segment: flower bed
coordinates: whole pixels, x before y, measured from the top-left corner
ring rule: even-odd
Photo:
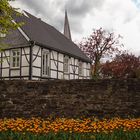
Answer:
[[[117,140],[121,140],[119,139],[128,140],[139,140],[140,138],[140,118],[134,119],[122,119],[118,118],[108,119],[99,120],[95,118],[78,119],[58,118],[53,119],[53,118],[42,119],[40,118],[35,118],[27,119],[17,118],[15,119],[0,119],[0,140],[22,140],[26,139],[33,140],[56,140],[87,140]]]

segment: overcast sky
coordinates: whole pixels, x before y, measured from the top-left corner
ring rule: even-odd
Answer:
[[[117,34],[121,34],[123,36],[123,40],[122,41],[126,49],[137,54],[138,55],[140,55],[140,0],[17,0],[14,2],[12,2],[12,5],[19,8],[23,10],[25,10],[36,16],[41,18],[43,20],[52,25],[56,28],[61,32],[63,31],[65,9],[67,9],[72,36],[73,41],[79,41],[84,37],[86,37],[91,34],[93,28],[97,29],[101,27],[108,30],[113,31]]]

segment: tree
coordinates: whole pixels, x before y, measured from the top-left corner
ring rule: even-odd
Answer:
[[[11,6],[10,5],[8,2],[8,0],[1,0],[0,3],[0,33],[7,34],[9,30],[9,29],[13,28],[12,29],[16,27],[17,27],[15,23],[11,22],[12,20],[12,15],[14,12],[15,8],[14,8]]]
[[[94,29],[92,34],[87,38],[80,43],[80,47],[83,52],[92,60],[94,68],[93,73],[93,77],[98,77],[99,73],[99,67],[101,59],[102,58],[107,55],[112,56],[114,52],[119,52],[119,49],[117,49],[123,45],[121,44],[120,44],[119,40],[121,37],[119,34],[116,38],[114,34],[115,33],[112,33],[108,31],[104,30],[101,28],[96,30]]]
[[[125,78],[132,77],[130,78],[140,77],[140,56],[136,57],[135,55],[127,53],[122,53],[124,54],[116,55],[116,57],[110,62],[106,62],[106,63],[102,65],[101,70],[102,75],[105,79],[105,77],[116,78]]]
[[[4,40],[6,36],[9,32],[11,30],[13,30],[23,25],[23,23],[17,23],[13,22],[13,20],[12,16],[15,15],[19,16],[22,15],[18,12],[16,12],[17,8],[13,8],[9,3],[11,1],[15,1],[13,0],[0,0],[0,51],[2,51],[7,45]]]

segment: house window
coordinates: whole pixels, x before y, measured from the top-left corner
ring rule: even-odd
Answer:
[[[81,62],[79,62],[79,75],[81,75],[82,77],[83,73],[83,63]]]
[[[43,51],[42,60],[42,72],[43,76],[49,76],[50,66],[50,62],[49,51]]]
[[[11,50],[11,67],[14,68],[19,68],[20,66],[20,50],[18,49],[14,50]]]
[[[66,56],[64,58],[64,73],[68,73],[69,71],[69,58],[70,57]]]

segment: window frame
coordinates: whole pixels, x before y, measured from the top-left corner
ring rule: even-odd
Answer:
[[[42,50],[42,56],[41,60],[42,58],[42,69],[41,67],[42,76],[47,77],[51,76],[50,75],[50,54],[49,50]],[[47,62],[48,63],[43,63],[44,62],[46,61],[46,55],[47,57]],[[45,59],[43,62],[44,57],[45,54]],[[47,64],[47,68],[46,65],[46,64]],[[44,64],[45,64],[45,65],[44,66]],[[47,69],[47,72],[46,70]],[[45,73],[45,71],[46,71],[46,72]]]
[[[83,62],[81,61],[79,61],[78,66],[78,74],[81,76],[83,76]]]
[[[69,72],[69,57],[68,56],[64,56],[64,61],[63,70],[64,74],[68,74]],[[67,61],[68,62],[65,61],[66,59]],[[67,66],[67,68],[64,67]],[[65,66],[65,64],[66,64],[66,65]],[[66,70],[67,70],[67,71],[66,72]]]
[[[19,69],[20,67],[20,65],[21,61],[20,63],[21,57],[21,50],[19,49],[12,49],[10,53],[11,53],[10,56],[10,68],[15,69]],[[17,55],[14,56],[13,52],[17,52],[15,54]],[[15,64],[13,63],[14,61],[14,57],[15,59]]]

